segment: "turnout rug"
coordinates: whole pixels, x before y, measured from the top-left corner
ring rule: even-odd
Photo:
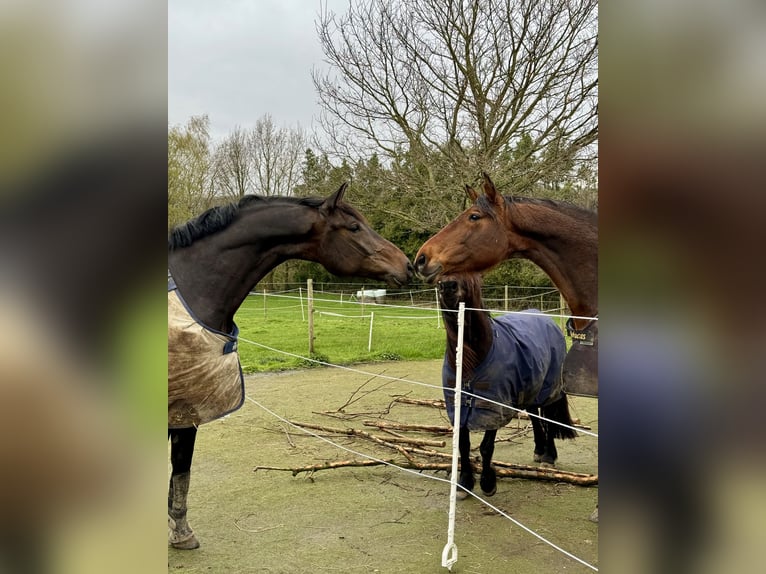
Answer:
[[[200,323],[188,308],[173,282],[169,279],[168,292],[168,428],[185,428],[206,423],[230,413],[242,406],[244,399],[244,381],[237,351],[238,330],[235,325],[233,333],[224,333],[210,328]]]
[[[563,389],[562,367],[566,353],[565,339],[559,327],[548,317],[529,314],[510,314],[491,319],[493,331],[493,343],[488,355],[470,377],[463,376],[462,389],[479,397],[462,395],[460,426],[473,430],[497,429],[505,425],[517,415],[516,411],[490,402],[486,399],[521,409],[545,406],[559,398]],[[445,354],[442,373],[444,397],[450,422],[454,425],[454,393],[456,373],[450,366]],[[531,308],[528,312],[539,312]]]

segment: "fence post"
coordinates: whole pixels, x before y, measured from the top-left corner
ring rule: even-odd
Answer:
[[[374,311],[371,311],[370,320],[370,325],[368,343],[368,352],[371,352],[372,335],[373,331]]]
[[[453,435],[452,440],[452,461],[450,481],[450,486],[447,542],[442,553],[442,567],[446,567],[451,571],[458,558],[458,551],[454,539],[456,511],[456,498],[458,475],[459,439],[461,416],[463,347],[464,329],[465,303],[460,301],[458,313],[458,332],[455,364],[456,370],[454,397]]]
[[[309,343],[309,355],[313,355],[314,351],[314,318],[313,311],[314,313],[313,304],[313,281],[310,277],[307,281],[307,302]]]
[[[301,308],[302,316],[302,321],[305,321],[304,300],[303,302],[302,291],[302,287],[303,286],[299,287],[299,296]]]
[[[508,312],[509,300],[509,296],[508,285],[504,285],[504,310]]]
[[[436,298],[437,318],[437,328],[441,328],[441,316],[440,305],[439,301],[438,288],[434,288]]]

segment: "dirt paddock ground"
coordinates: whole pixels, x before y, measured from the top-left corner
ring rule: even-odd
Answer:
[[[193,463],[188,517],[202,545],[195,551],[168,550],[168,573],[397,573],[420,574],[448,572],[441,565],[441,554],[446,542],[449,486],[447,473],[431,471],[414,474],[390,467],[342,468],[294,476],[289,472],[254,470],[256,466],[296,467],[358,457],[289,426],[248,400],[239,411],[200,428]],[[376,430],[362,425],[363,420],[382,418],[388,421],[440,425],[449,424],[443,410],[391,402],[396,395],[428,399],[441,399],[440,390],[338,369],[320,368],[285,373],[247,376],[247,395],[287,419],[336,427],[355,427],[379,434]],[[530,573],[578,573],[592,570],[555,550],[472,497],[458,504],[455,538],[459,559],[452,571],[459,574]],[[526,479],[500,478],[496,494],[487,501],[531,529],[594,566],[598,565],[598,526],[587,519],[597,505],[598,488]],[[598,441],[593,437],[582,435],[573,441],[558,441],[558,469],[596,474],[598,470]],[[532,432],[519,432],[529,423],[515,420],[499,433],[494,459],[532,465]],[[440,385],[441,361],[372,363],[354,368],[367,372]],[[572,416],[598,432],[597,400],[570,397]],[[358,438],[327,436],[343,446],[381,458],[393,458],[393,452]],[[345,421],[321,413],[336,410],[348,402]],[[451,452],[451,436],[445,436],[446,446],[438,451]],[[472,433],[472,446],[477,448],[482,434]],[[418,432],[418,437],[433,439],[437,436]]]

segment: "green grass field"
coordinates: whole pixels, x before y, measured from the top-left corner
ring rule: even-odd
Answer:
[[[404,308],[385,305],[363,304],[348,300],[348,296],[341,302],[341,295],[322,292],[314,295],[314,359],[341,365],[382,360],[431,359],[441,357],[444,351],[445,335],[435,309]],[[308,321],[308,307],[304,290],[302,301],[297,292],[277,296],[268,294],[251,295],[241,307],[236,316],[241,338],[304,357],[308,356],[309,348]],[[303,359],[262,348],[240,339],[239,351],[244,373],[285,370],[315,365]],[[371,315],[373,315],[372,345],[368,352]],[[406,305],[403,300],[394,304]]]
[[[443,357],[446,337],[436,308],[414,308],[409,300],[387,300],[386,304],[362,304],[339,294],[320,292],[314,296],[314,359],[340,365],[378,361],[435,359]],[[307,302],[304,289],[300,297],[297,291],[280,295],[268,294],[253,294],[242,305],[235,318],[240,330],[239,352],[243,371],[247,373],[287,370],[317,365],[302,358],[308,356],[309,346]],[[371,316],[373,325],[371,347],[368,351]],[[252,341],[275,349],[269,350],[247,342]],[[281,353],[277,350],[301,356],[295,357]]]

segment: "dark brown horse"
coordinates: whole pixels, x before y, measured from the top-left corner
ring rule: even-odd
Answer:
[[[199,544],[186,519],[190,469],[198,425],[228,413],[242,405],[244,394],[236,351],[236,330],[234,315],[251,290],[270,270],[288,259],[299,259],[317,262],[336,275],[365,277],[383,280],[392,285],[403,285],[411,279],[413,269],[408,259],[398,248],[375,232],[360,213],[342,200],[346,188],[346,184],[328,198],[297,198],[246,196],[237,203],[214,208],[170,232],[168,248],[169,290],[169,432],[172,466],[168,502],[171,546],[183,549],[197,548]],[[222,384],[204,377],[215,372],[227,370],[227,397],[197,402],[196,396],[213,396]],[[173,322],[181,328],[171,330],[170,313],[172,299],[172,310],[188,311],[188,317]],[[227,363],[227,367],[196,365],[202,354],[214,361],[220,359]],[[213,342],[212,352],[204,349],[199,338],[207,338]],[[192,375],[199,370],[202,376]]]
[[[458,498],[465,498],[475,484],[470,454],[470,430],[485,430],[480,447],[482,466],[480,484],[482,491],[490,497],[496,490],[496,474],[491,463],[497,431],[517,415],[517,411],[499,405],[506,405],[529,411],[534,435],[534,460],[553,467],[558,456],[554,438],[567,439],[576,437],[575,430],[554,423],[572,426],[566,394],[563,390],[562,368],[566,350],[564,335],[552,319],[538,314],[520,313],[491,318],[489,312],[483,310],[480,274],[455,274],[443,276],[437,285],[447,336],[447,344],[442,375],[445,400],[451,423],[459,426],[460,472]],[[456,382],[456,353],[458,334],[457,310],[460,302],[465,302],[464,335],[461,390],[469,392],[462,395],[460,421],[454,418],[454,390]]]
[[[525,258],[535,263],[545,271],[562,294],[575,318],[569,321],[567,327],[573,341],[565,366],[565,382],[569,393],[597,396],[597,356],[598,334],[596,317],[598,313],[598,214],[564,202],[501,196],[488,175],[484,174],[483,195],[466,185],[472,205],[422,245],[415,258],[415,269],[427,282],[433,282],[446,273],[483,272],[510,258]]]

